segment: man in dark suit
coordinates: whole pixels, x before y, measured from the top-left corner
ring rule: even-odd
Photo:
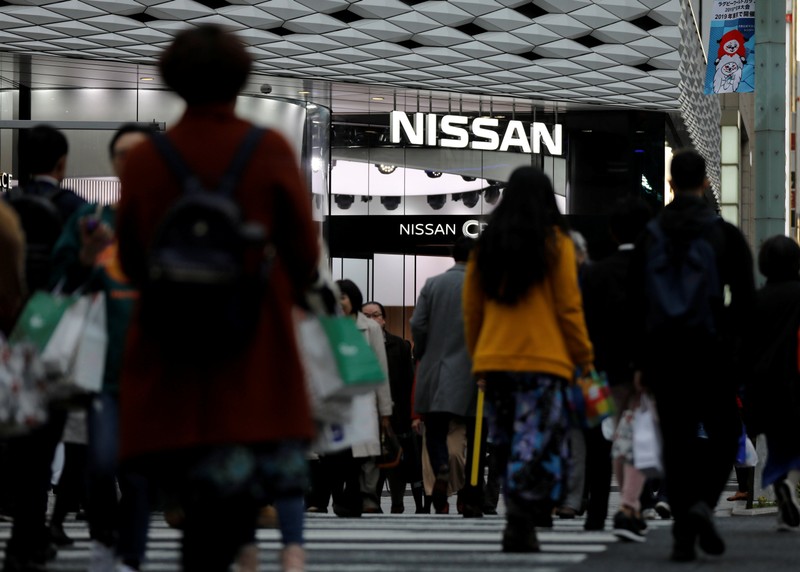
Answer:
[[[27,159],[27,179],[21,187],[12,188],[4,197],[16,211],[26,238],[26,253],[25,268],[28,291],[47,288],[51,270],[50,255],[67,219],[87,202],[71,191],[60,186],[66,175],[68,144],[62,132],[48,125],[39,125],[29,130],[24,139],[23,152]]]
[[[406,483],[410,483],[417,513],[422,513],[424,493],[422,479],[421,456],[419,435],[411,429],[411,399],[414,377],[413,361],[410,342],[390,333],[386,330],[385,307],[380,302],[370,301],[362,306],[362,312],[380,325],[383,330],[388,364],[390,386],[394,407],[391,422],[392,428],[400,441],[403,451],[401,464],[395,468],[382,471],[378,489],[379,495],[384,482],[388,478],[392,501],[391,512],[396,514],[404,512],[404,498]]]
[[[26,140],[30,181],[21,189],[25,193],[51,199],[65,220],[87,202],[71,191],[60,187],[66,175],[67,154],[69,149],[66,138],[61,131],[48,125],[38,125],[29,131]]]

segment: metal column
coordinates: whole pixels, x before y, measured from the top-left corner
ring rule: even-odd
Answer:
[[[769,0],[756,3],[756,55],[755,99],[755,172],[755,236],[757,249],[770,236],[786,233],[787,218],[786,207],[787,167],[786,123],[786,6],[784,2]]]

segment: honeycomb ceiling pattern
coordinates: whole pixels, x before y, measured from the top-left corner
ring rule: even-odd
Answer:
[[[174,34],[189,25],[215,23],[237,32],[248,45],[260,74],[518,98],[671,110],[679,109],[681,0],[266,0],[0,0],[0,51],[152,64]]]

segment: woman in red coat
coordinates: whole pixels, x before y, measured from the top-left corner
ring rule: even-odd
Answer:
[[[317,239],[309,203],[297,162],[287,142],[276,131],[267,131],[260,139],[234,193],[245,220],[263,224],[278,252],[255,311],[261,315],[254,331],[232,357],[199,355],[196,364],[171,359],[168,344],[145,334],[136,316],[129,331],[121,385],[121,458],[147,467],[161,485],[177,496],[186,514],[182,552],[183,570],[226,571],[239,548],[252,540],[258,507],[272,501],[278,509],[285,545],[282,555],[284,570],[303,570],[302,528],[303,496],[306,479],[305,444],[312,438],[313,426],[289,310],[314,277],[318,254]],[[203,26],[179,34],[160,59],[163,80],[187,102],[187,111],[165,136],[207,188],[215,188],[251,126],[234,115],[234,101],[250,70],[250,59],[240,41],[215,26]],[[141,287],[147,277],[148,252],[163,216],[181,195],[181,187],[151,140],[132,150],[122,176],[122,193],[118,217],[119,252],[123,268],[134,284]],[[198,323],[202,323],[204,307],[197,307]]]

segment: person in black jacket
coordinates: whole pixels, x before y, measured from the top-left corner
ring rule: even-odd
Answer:
[[[676,197],[648,226],[648,231],[638,240],[631,263],[629,293],[633,301],[632,316],[637,319],[632,338],[634,342],[635,383],[644,384],[654,394],[661,425],[667,493],[674,518],[672,560],[688,561],[696,559],[696,543],[706,554],[724,554],[725,545],[713,522],[713,510],[728,479],[741,432],[741,422],[736,403],[743,340],[751,325],[755,302],[755,289],[750,249],[741,232],[734,226],[722,220],[705,200],[708,184],[704,159],[695,150],[678,150],[672,157],[670,184]],[[684,306],[677,293],[686,293],[693,284],[694,303]],[[694,272],[692,282],[678,279],[670,282],[664,276],[676,278],[683,271]],[[701,259],[700,272],[685,262],[691,259],[694,263]]]
[[[47,287],[51,270],[50,255],[65,223],[76,210],[86,204],[85,200],[61,186],[66,174],[68,143],[62,132],[48,125],[39,125],[29,130],[23,141],[25,145],[23,149],[28,161],[28,179],[23,186],[12,189],[3,196],[17,212],[26,238],[26,280],[29,292]]]
[[[53,127],[42,125],[30,130],[25,138],[30,177],[30,182],[22,188],[12,189],[5,197],[18,214],[26,240],[26,280],[29,292],[46,287],[50,270],[49,258],[64,221],[86,201],[60,186],[65,176],[68,145],[65,136]],[[60,408],[51,408],[47,422],[24,436],[9,441],[9,485],[13,492],[12,516],[14,520],[11,535],[5,550],[4,572],[43,570],[47,560],[54,557],[56,550],[51,541],[45,522],[51,473],[51,463],[66,422],[66,411]]]
[[[797,499],[796,489],[800,474],[800,440],[796,435],[796,421],[800,416],[800,365],[798,361],[798,332],[800,328],[800,247],[793,239],[778,235],[765,240],[758,257],[759,270],[767,279],[766,285],[758,291],[754,326],[747,347],[753,362],[753,375],[748,376],[745,386],[745,414],[750,434],[765,433],[769,452],[762,479],[763,486],[773,485],[779,507],[778,524],[780,529],[800,528],[800,506]]]
[[[414,378],[414,368],[410,342],[390,333],[386,330],[385,309],[381,303],[372,300],[362,306],[362,312],[380,325],[383,331],[388,364],[390,388],[394,407],[391,419],[392,428],[399,440],[403,449],[401,464],[395,468],[381,471],[378,489],[379,496],[383,487],[384,481],[388,479],[392,501],[391,512],[397,514],[404,512],[404,498],[406,483],[410,484],[416,508],[416,513],[422,513],[424,492],[422,478],[421,455],[421,445],[419,436],[411,427],[411,400]]]
[[[652,211],[647,203],[638,198],[628,197],[616,204],[609,220],[609,232],[619,248],[612,254],[585,267],[582,278],[582,291],[585,317],[589,335],[595,350],[595,364],[597,369],[606,373],[610,384],[618,411],[625,409],[633,392],[633,373],[630,356],[632,327],[628,320],[626,288],[629,267],[634,249],[634,243],[652,217]],[[588,498],[585,530],[602,530],[607,516],[612,471],[611,460],[611,442],[604,438],[601,427],[585,430],[586,454],[586,475]],[[638,507],[630,507],[633,512],[638,512]]]

